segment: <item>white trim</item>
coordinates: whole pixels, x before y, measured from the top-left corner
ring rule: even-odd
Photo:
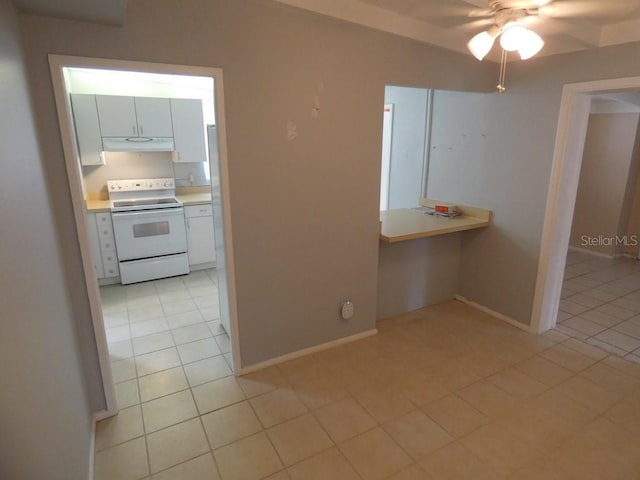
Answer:
[[[93,266],[90,243],[86,226],[84,197],[81,168],[77,159],[72,122],[71,110],[64,80],[63,67],[95,68],[181,75],[201,76],[214,78],[215,96],[219,141],[221,176],[220,180],[224,187],[223,191],[225,207],[223,214],[224,218],[229,299],[231,322],[232,356],[234,372],[240,364],[239,330],[237,318],[237,311],[230,210],[229,183],[222,69],[209,67],[179,65],[71,56],[49,54],[49,60],[65,161],[77,233],[79,241],[84,274],[89,300],[106,405],[106,410],[99,415],[108,416],[115,415],[118,410],[100,302],[97,276]]]
[[[575,203],[590,108],[591,95],[640,89],[640,77],[625,78],[578,83],[565,85],[563,89],[556,138],[539,259],[538,270],[531,321],[532,331],[539,333],[555,327],[560,300],[574,207]]]
[[[242,368],[235,375],[243,375],[272,366],[278,364],[304,356],[322,351],[348,343],[369,337],[377,334],[378,332],[376,328],[318,345],[310,347],[287,354],[268,360]]]
[[[530,326],[524,324],[512,318],[491,309],[485,306],[469,300],[465,297],[456,293],[455,299],[462,302],[487,314],[522,330],[532,333],[533,331]]]
[[[624,254],[616,255],[606,254],[601,252],[597,252],[581,247],[571,246],[571,244],[568,248],[569,251],[586,254],[589,255],[601,258],[612,259],[616,258]]]
[[[94,414],[92,419],[92,423],[90,439],[89,448],[89,465],[88,480],[94,480],[95,462],[95,451],[97,423],[99,420],[96,414]]]

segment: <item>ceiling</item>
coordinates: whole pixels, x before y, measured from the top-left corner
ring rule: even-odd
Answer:
[[[489,8],[490,0],[276,0],[283,3],[302,8],[460,52],[467,53],[466,43],[473,35],[487,29],[493,22],[485,16]],[[618,44],[640,41],[640,0],[500,0],[501,6],[519,8],[541,6],[539,16],[526,18],[526,25],[544,38],[545,46],[538,56],[558,54]],[[499,48],[495,48],[487,59],[499,61]]]
[[[123,25],[127,0],[13,0],[13,3],[20,12],[79,20],[100,23],[118,25]]]
[[[491,19],[481,15],[488,11],[490,0],[275,0],[283,3],[449,49],[467,54],[466,43],[475,34],[488,28],[492,23]],[[527,26],[541,35],[545,41],[545,46],[538,56],[570,52],[618,44],[640,41],[640,0],[499,0],[504,7],[528,7],[552,1],[540,8],[540,15],[527,18]],[[127,0],[12,0],[19,10],[25,12],[108,24],[123,25]],[[487,59],[499,61],[499,48],[495,48]]]

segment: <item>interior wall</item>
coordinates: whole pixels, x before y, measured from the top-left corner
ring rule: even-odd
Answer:
[[[247,366],[276,356],[375,328],[376,310],[380,169],[384,88],[388,84],[487,91],[493,83],[493,68],[469,57],[269,1],[255,0],[186,0],[179,3],[169,0],[137,0],[129,3],[123,28],[25,15],[22,22],[27,47],[36,108],[50,170],[65,171],[47,62],[46,53],[223,67],[224,75],[231,205],[242,366]],[[62,174],[49,179],[56,210],[69,213],[67,181]],[[348,297],[355,303],[355,316],[346,322],[339,317],[339,304]],[[289,141],[287,133],[294,126],[298,137]],[[67,255],[79,258],[75,243]],[[66,218],[60,220],[71,228],[73,222]],[[312,115],[318,105],[317,119]]]
[[[4,182],[0,192],[0,221],[3,226],[0,236],[0,263],[3,272],[0,278],[0,413],[1,422],[0,447],[0,479],[40,479],[63,480],[88,478],[92,423],[90,408],[91,401],[84,383],[84,374],[91,374],[92,360],[87,356],[84,372],[76,334],[76,319],[71,305],[64,271],[59,259],[64,253],[57,235],[43,167],[44,158],[39,151],[19,36],[18,15],[7,0],[0,0],[0,103],[3,113],[0,117],[0,175]]]
[[[393,115],[389,191],[389,209],[408,208],[417,206],[422,193],[424,171],[426,126],[428,89],[391,86],[386,86],[384,104],[394,104]]]
[[[562,90],[564,84],[606,79],[640,76],[640,43],[634,43],[508,63],[506,94],[492,96],[489,105],[494,130],[498,140],[492,156],[481,160],[485,173],[474,194],[467,196],[481,206],[495,210],[494,223],[502,228],[491,227],[479,233],[471,233],[463,238],[461,281],[461,293],[466,297],[525,324],[530,323],[536,281],[540,247]],[[471,171],[459,171],[460,182],[472,183]]]
[[[610,256],[614,256],[623,251],[622,237],[626,232],[637,172],[633,158],[640,117],[637,113],[594,114],[590,115],[575,207],[570,242],[571,246]]]

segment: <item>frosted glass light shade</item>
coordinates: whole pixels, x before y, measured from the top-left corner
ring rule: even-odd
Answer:
[[[525,60],[530,58],[537,54],[544,47],[544,42],[542,38],[536,33],[530,30],[527,30],[522,42],[518,47],[518,52],[522,60]]]
[[[507,51],[515,51],[527,43],[527,32],[530,31],[523,26],[516,24],[506,26],[500,38],[500,44],[503,49]]]
[[[474,36],[467,44],[469,50],[478,60],[482,61],[489,52],[494,44],[495,38],[489,31],[484,31]]]

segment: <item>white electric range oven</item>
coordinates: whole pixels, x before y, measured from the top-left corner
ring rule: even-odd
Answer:
[[[173,177],[153,179],[119,180],[107,182],[110,200],[116,247],[119,263],[122,285],[189,273],[184,212],[183,203],[175,198],[175,183]]]

